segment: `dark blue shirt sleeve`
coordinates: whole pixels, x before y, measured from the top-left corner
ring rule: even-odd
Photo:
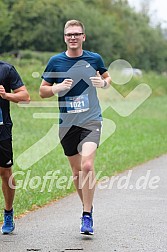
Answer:
[[[98,58],[97,63],[97,72],[98,70],[101,75],[105,72],[107,71],[107,69],[104,64],[102,57],[98,54],[97,53]]]
[[[8,80],[10,85],[10,89],[14,90],[24,85],[20,76],[14,67],[15,66],[12,66],[9,72],[8,76]]]
[[[43,79],[52,85],[55,83],[55,79],[54,74],[55,76],[54,64],[52,59],[51,57],[46,67],[42,76],[42,80]]]

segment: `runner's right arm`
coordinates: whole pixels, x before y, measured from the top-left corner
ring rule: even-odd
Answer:
[[[52,85],[52,84],[48,82],[43,79],[41,83],[41,85],[39,90],[39,94],[41,97],[42,98],[47,98],[51,97],[57,93],[59,93],[61,91],[69,90],[71,88],[73,81],[72,79],[65,79],[62,83],[58,84],[54,85],[56,84]]]

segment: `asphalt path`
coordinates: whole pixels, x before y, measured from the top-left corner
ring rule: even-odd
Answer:
[[[27,214],[21,218],[15,220],[16,228],[12,235],[0,235],[0,251],[5,252],[24,252],[28,251],[55,252],[69,252],[73,251],[78,252],[91,252],[95,251],[100,252],[163,252],[167,251],[167,154],[120,174],[116,176],[111,177],[109,181],[106,179],[102,183],[98,183],[96,187],[94,204],[95,208],[94,213],[95,232],[94,236],[86,236],[79,233],[80,226],[81,204],[76,193],[66,197],[49,205]]]

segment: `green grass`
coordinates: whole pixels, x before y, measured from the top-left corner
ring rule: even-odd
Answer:
[[[102,167],[104,167],[104,173],[109,176],[115,172],[119,172],[132,167],[136,165],[144,162],[160,155],[167,152],[167,146],[166,142],[167,138],[166,134],[167,132],[167,96],[162,97],[154,97],[149,99],[139,108],[130,116],[126,118],[120,117],[114,113],[109,108],[105,115],[106,117],[110,117],[116,123],[117,127],[116,131],[103,145],[99,150],[99,154],[97,157],[97,164]]]
[[[129,117],[122,117],[116,113],[113,109],[107,107],[102,116],[115,122],[116,126],[116,131],[98,148],[95,162],[96,172],[102,171],[101,176],[111,176],[117,173],[125,170],[159,156],[167,152],[167,100],[166,77],[161,76],[154,73],[145,74],[141,79],[133,79],[127,86],[121,87],[114,85],[119,91],[125,95],[131,91],[136,85],[142,82],[148,83],[151,87],[153,91],[152,95],[136,110]],[[49,193],[50,180],[46,184],[45,190],[41,191],[42,183],[35,189],[31,189],[31,184],[35,175],[43,182],[45,174],[50,171],[60,170],[59,177],[64,176],[71,177],[71,171],[67,160],[63,153],[60,144],[53,150],[32,166],[27,170],[22,170],[17,163],[17,159],[23,152],[45,136],[50,129],[57,120],[53,119],[33,119],[33,113],[46,112],[56,112],[56,108],[20,108],[15,104],[11,104],[11,112],[14,124],[13,131],[14,163],[13,172],[23,172],[15,177],[18,185],[23,182],[21,188],[17,189],[14,205],[16,215],[18,216],[23,213],[41,206],[53,200],[56,200],[67,195],[75,190],[73,185],[67,190],[67,183],[62,182],[61,186],[65,185],[65,188],[58,189],[56,185],[57,179],[53,185],[52,189]],[[24,64],[13,62],[15,65],[27,86],[30,93],[32,101],[40,100],[38,93],[40,82],[40,78],[35,79],[31,76],[33,71],[38,71],[42,73],[44,66],[39,61],[35,59],[35,63],[32,61]],[[103,90],[100,96],[103,104],[110,104],[111,99],[108,92]],[[0,192],[0,211],[2,212],[4,202],[2,192]],[[27,158],[32,159],[33,154],[38,152],[42,146],[38,146],[34,153]],[[57,131],[51,137],[50,141],[58,135]],[[25,183],[26,176],[29,176],[27,185]],[[0,221],[2,220],[2,216],[0,216]],[[50,100],[57,99],[54,97]],[[37,183],[37,179],[33,181]]]

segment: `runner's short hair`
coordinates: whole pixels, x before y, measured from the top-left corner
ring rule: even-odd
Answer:
[[[68,20],[65,25],[64,28],[64,33],[66,29],[71,26],[78,26],[82,28],[83,33],[85,33],[85,29],[84,25],[81,21],[77,20]]]

